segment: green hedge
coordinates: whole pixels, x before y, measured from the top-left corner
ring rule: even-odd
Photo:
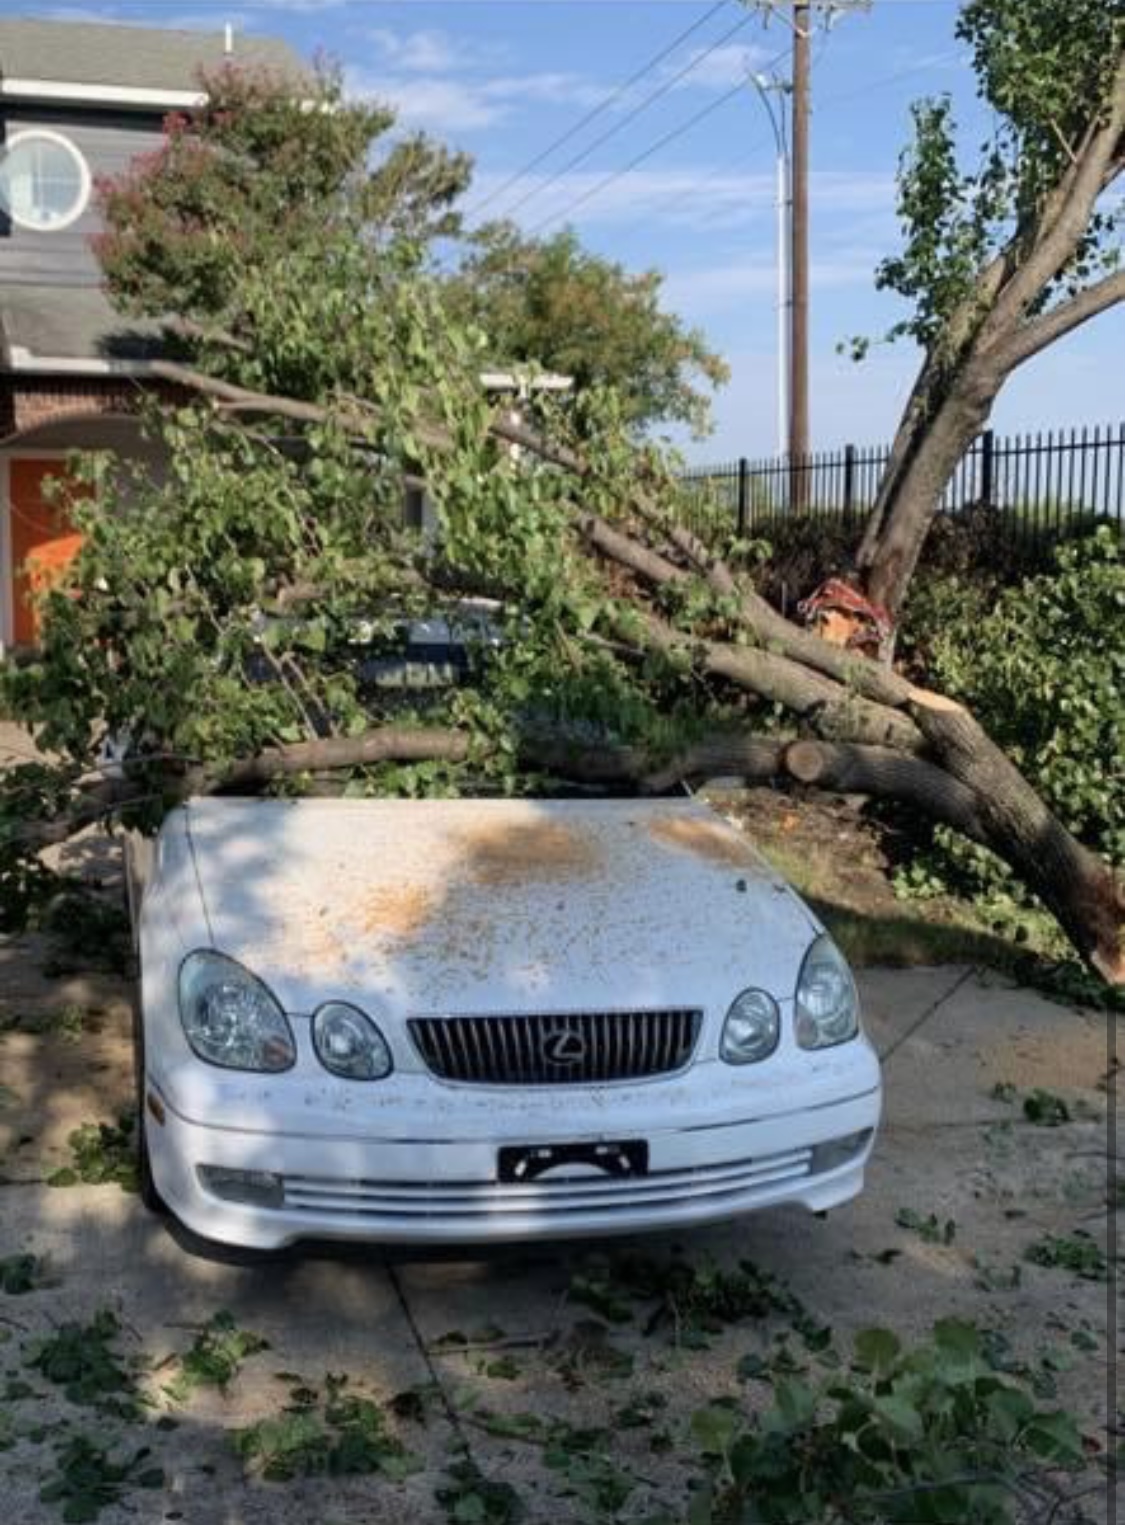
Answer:
[[[1071,831],[1117,866],[1125,865],[1125,566],[1120,539],[1104,528],[1087,539],[1056,550],[1054,570],[1006,588],[967,575],[921,576],[913,590],[901,638],[901,651],[926,683],[963,700],[1042,794]],[[1011,877],[993,856],[948,832],[937,832],[938,854],[906,876],[916,889],[925,889],[927,874],[938,884],[986,895],[1013,891]]]

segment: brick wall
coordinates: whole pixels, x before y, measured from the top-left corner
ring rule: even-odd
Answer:
[[[96,418],[112,414],[119,415],[135,412],[145,394],[154,391],[171,400],[173,390],[164,384],[123,377],[89,378],[28,378],[9,375],[0,377],[0,438],[20,433],[61,419]]]

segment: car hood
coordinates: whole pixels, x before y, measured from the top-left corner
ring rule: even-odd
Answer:
[[[740,833],[709,809],[690,802],[259,800],[208,799],[187,806],[186,824],[213,944],[264,979],[291,1014],[308,1014],[328,998],[352,999],[374,1015],[595,1010],[724,1005],[746,986],[759,985],[784,1000],[791,996],[801,958],[818,926],[805,907]]]

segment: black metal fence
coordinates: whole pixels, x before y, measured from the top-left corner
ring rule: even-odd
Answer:
[[[995,510],[996,528],[1013,549],[1070,538],[1100,523],[1109,522],[1125,534],[1125,423],[997,437],[991,430],[980,435],[958,466],[943,497],[942,511],[954,516],[970,510]],[[862,522],[873,504],[890,448],[846,446],[838,451],[812,454],[796,461],[786,457],[754,461],[746,459],[688,470],[683,479],[687,516],[693,528],[706,535],[735,529],[741,537],[765,536],[781,519],[791,523],[796,516]]]

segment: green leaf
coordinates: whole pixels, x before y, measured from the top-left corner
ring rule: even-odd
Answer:
[[[1008,1386],[989,1394],[986,1406],[991,1425],[1001,1440],[1007,1443],[1014,1441],[1020,1430],[1034,1412],[1034,1405],[1025,1393]]]
[[[452,1518],[462,1525],[478,1525],[487,1518],[487,1507],[483,1498],[478,1493],[468,1493],[462,1495],[454,1504],[451,1512]]]
[[[904,1398],[893,1394],[876,1396],[872,1401],[872,1410],[894,1433],[896,1442],[921,1440],[925,1432],[924,1421],[918,1408]]]
[[[774,1398],[776,1408],[788,1427],[795,1429],[803,1428],[812,1423],[816,1410],[816,1395],[810,1387],[790,1377],[780,1377],[774,1385]]]
[[[901,1343],[896,1335],[889,1330],[881,1328],[868,1328],[857,1333],[854,1344],[855,1363],[860,1369],[869,1371],[878,1376],[882,1376],[892,1369],[901,1352]]]
[[[945,1319],[937,1322],[934,1327],[935,1344],[939,1350],[959,1363],[970,1364],[977,1362],[981,1356],[981,1340],[979,1332],[974,1325],[958,1319]]]
[[[706,1454],[721,1456],[728,1453],[742,1426],[742,1420],[737,1411],[729,1407],[712,1404],[693,1413],[691,1419],[692,1434]]]
[[[1079,1462],[1085,1458],[1081,1435],[1071,1415],[1061,1412],[1037,1415],[1028,1422],[1023,1432],[1022,1443],[1029,1450],[1045,1460],[1066,1465]]]

